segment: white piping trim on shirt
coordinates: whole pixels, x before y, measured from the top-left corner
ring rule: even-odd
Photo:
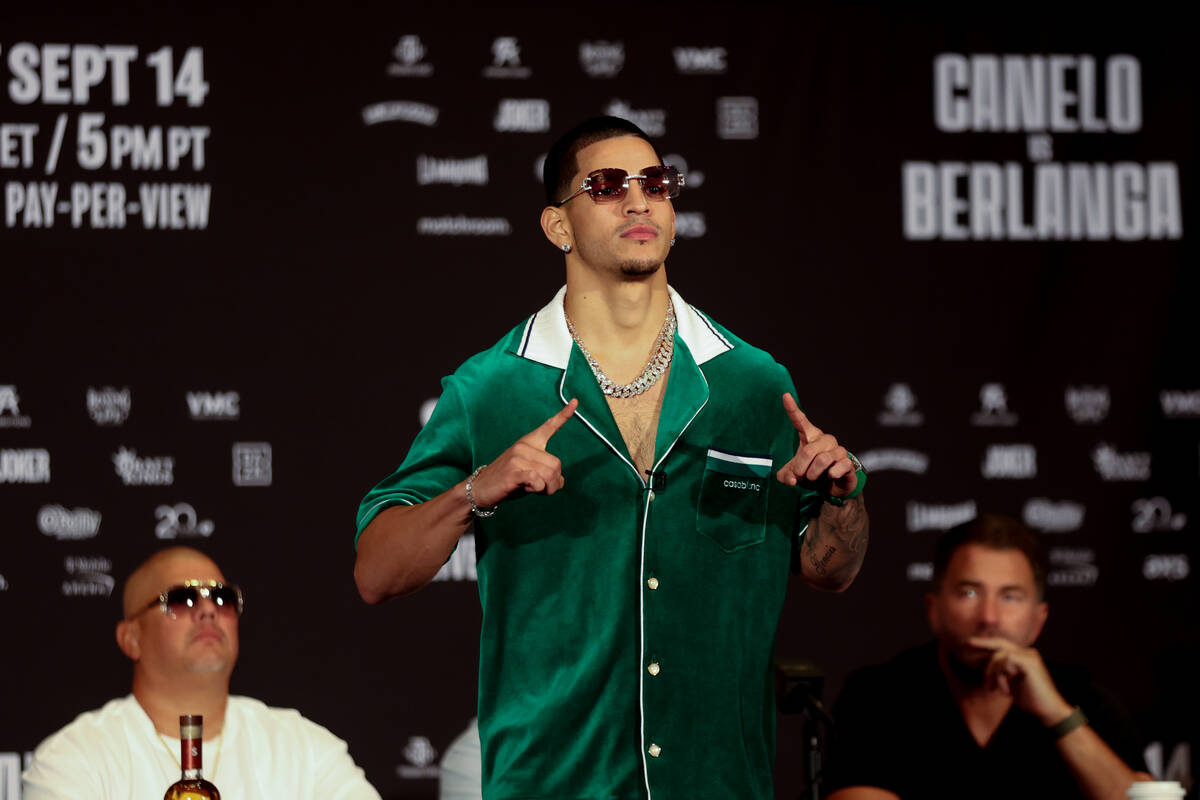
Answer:
[[[648,800],[652,797],[648,773],[647,748],[645,738],[644,684],[645,674],[645,619],[644,614],[646,573],[645,568],[645,545],[651,494],[647,492],[645,496],[642,527],[640,541],[639,592],[639,715],[641,743],[641,756]],[[707,404],[707,398],[682,428],[654,466],[652,471],[657,472],[684,433]],[[698,368],[707,390],[709,385],[703,371]]]
[[[646,482],[638,473],[635,465],[630,462],[611,441],[606,438],[580,411],[578,406],[573,414],[579,417],[582,422],[586,425],[629,467],[639,481],[642,487],[646,488]],[[559,386],[559,394],[564,405],[568,404],[569,400],[565,397],[563,390],[565,383],[566,371],[564,370]]]

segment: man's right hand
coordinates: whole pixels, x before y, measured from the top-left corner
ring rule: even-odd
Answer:
[[[549,440],[576,411],[578,400],[573,398],[565,407],[532,431],[519,439],[496,459],[481,471],[472,484],[472,494],[476,505],[482,508],[491,507],[518,492],[553,494],[565,485],[560,460],[546,450]]]

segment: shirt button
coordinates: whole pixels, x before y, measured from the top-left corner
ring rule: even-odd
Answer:
[[[648,751],[649,755],[656,758],[660,756],[662,750],[660,746],[654,743],[649,746]]]
[[[655,577],[650,577],[647,581],[647,585],[650,590],[656,590],[659,585],[659,580]]]
[[[652,489],[649,492],[649,500],[652,501],[655,499],[655,493]]]
[[[661,669],[659,663],[655,662],[651,662],[647,668],[648,673],[652,676],[656,676],[660,673]]]

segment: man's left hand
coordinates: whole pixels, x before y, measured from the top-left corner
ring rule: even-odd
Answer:
[[[786,485],[794,486],[801,482],[816,484],[828,482],[828,494],[837,497],[843,497],[853,492],[858,484],[857,471],[846,449],[840,445],[834,436],[824,432],[812,423],[800,408],[790,393],[783,394],[783,407],[799,435],[800,445],[794,457],[777,472],[777,479]]]
[[[985,685],[1011,695],[1019,708],[1038,717],[1047,726],[1051,726],[1061,721],[1071,713],[1072,707],[1059,693],[1037,649],[1022,647],[1010,640],[998,637],[971,637],[966,641],[970,646],[993,651],[985,671]]]

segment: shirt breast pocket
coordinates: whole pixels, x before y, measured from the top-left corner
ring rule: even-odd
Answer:
[[[767,497],[773,464],[770,454],[753,454],[739,453],[709,448],[700,490],[697,517],[697,528],[700,533],[712,540],[726,552],[732,553],[758,544],[765,540]]]

